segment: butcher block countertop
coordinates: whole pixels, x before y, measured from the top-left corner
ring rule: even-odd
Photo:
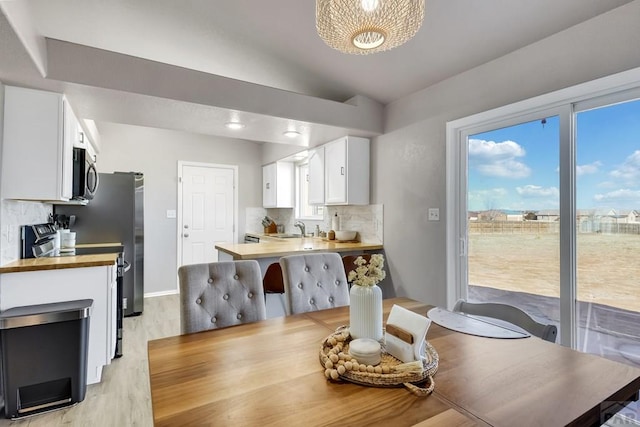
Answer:
[[[106,253],[104,254],[98,254],[69,256],[49,257],[22,259],[17,260],[0,267],[0,273],[7,273],[49,270],[86,267],[105,266],[115,264],[118,257],[118,253]]]
[[[225,243],[216,245],[215,248],[232,256],[234,260],[267,258],[315,252],[350,252],[382,249],[384,245],[377,243],[364,243],[360,242],[348,243],[338,243],[317,238],[293,239],[281,239],[284,241],[234,244]]]

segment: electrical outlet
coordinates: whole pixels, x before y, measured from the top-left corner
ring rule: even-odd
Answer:
[[[429,208],[428,211],[428,220],[431,221],[439,221],[439,208]]]
[[[127,309],[127,298],[123,298],[123,301],[122,306],[123,310],[126,309]]]

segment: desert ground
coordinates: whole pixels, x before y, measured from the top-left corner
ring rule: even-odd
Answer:
[[[525,233],[504,234],[500,233],[470,233],[469,238],[469,284],[555,297],[559,297],[560,288],[559,253],[559,235],[552,233],[529,234]],[[577,235],[577,278],[578,300],[586,302],[593,302],[633,311],[640,312],[640,235],[626,234],[602,234],[590,233]]]

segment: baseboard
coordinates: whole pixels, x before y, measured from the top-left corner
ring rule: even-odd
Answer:
[[[144,298],[149,298],[163,296],[174,295],[179,293],[179,291],[177,290],[170,290],[166,291],[163,291],[150,293],[146,293],[144,294]]]

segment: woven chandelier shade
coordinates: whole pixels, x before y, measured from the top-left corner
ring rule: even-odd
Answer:
[[[327,45],[344,53],[353,54],[369,54],[388,50],[403,44],[414,36],[422,25],[424,16],[425,4],[424,0],[316,0],[316,25],[319,36],[324,40]]]

